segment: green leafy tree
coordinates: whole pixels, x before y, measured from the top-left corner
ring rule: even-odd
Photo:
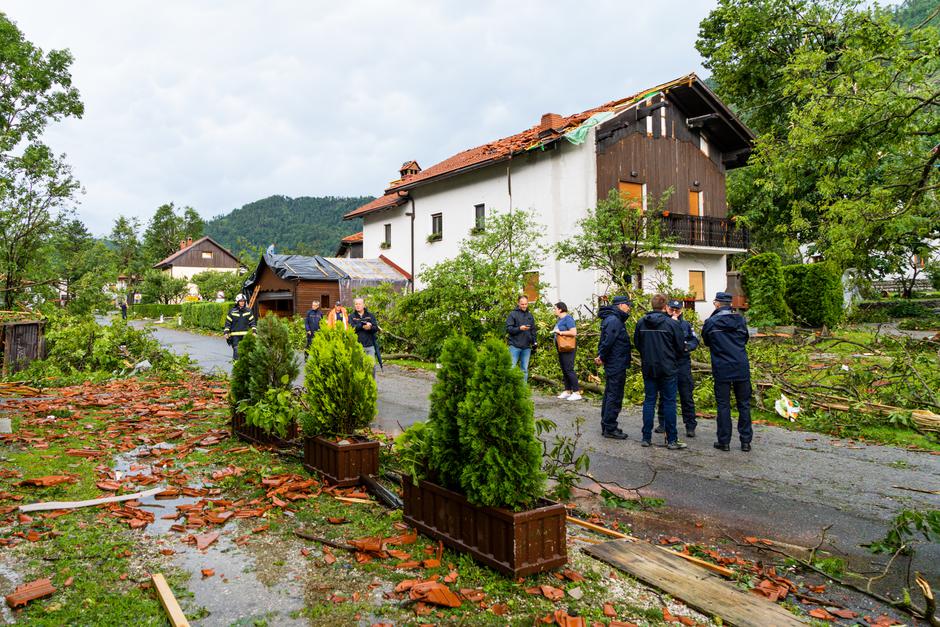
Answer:
[[[509,351],[504,342],[493,338],[482,343],[466,395],[460,406],[460,438],[463,466],[461,481],[463,492],[469,501],[475,505],[506,508],[519,510],[531,507],[545,491],[545,475],[541,468],[542,447],[535,435],[533,405],[520,370],[512,367]]]
[[[127,218],[120,215],[115,221],[108,239],[115,253],[118,272],[128,276],[142,276],[146,268],[143,265],[141,246],[139,235],[140,229],[139,221],[135,218]]]
[[[185,279],[171,277],[169,273],[157,270],[149,270],[145,275],[140,287],[143,303],[158,303],[169,304],[182,298],[188,291],[187,287],[188,283]]]
[[[67,50],[53,50],[46,53],[24,38],[23,34],[5,14],[0,13],[0,126],[0,278],[0,303],[6,310],[15,307],[21,300],[26,288],[41,282],[52,282],[56,278],[43,274],[47,264],[39,257],[42,246],[49,241],[57,223],[57,213],[73,196],[79,187],[67,165],[39,140],[48,124],[66,117],[81,117],[84,109],[78,92],[72,85],[70,69],[73,58]]]
[[[788,322],[791,316],[784,299],[786,287],[780,258],[776,253],[768,252],[751,257],[741,267],[742,284],[748,299],[749,307],[747,314],[749,322],[757,326],[771,326]]]
[[[179,249],[181,241],[191,238],[196,239],[203,234],[205,223],[195,210],[190,207],[183,208],[182,215],[178,215],[176,206],[172,202],[158,207],[148,224],[143,236],[143,249],[145,258],[149,267],[167,257]]]
[[[204,236],[205,222],[196,210],[191,207],[185,207],[181,219],[181,228],[187,239],[191,237],[194,241]]]
[[[190,281],[197,286],[200,296],[206,300],[213,300],[218,292],[221,291],[225,294],[225,300],[234,300],[236,294],[242,290],[242,286],[244,281],[244,277],[234,272],[221,272],[212,270],[208,270],[196,274],[190,278]]]
[[[443,341],[453,334],[463,335],[478,343],[488,334],[503,335],[506,316],[515,306],[517,296],[523,292],[527,273],[540,269],[545,255],[544,247],[540,244],[541,232],[531,212],[517,210],[510,213],[498,213],[488,220],[485,232],[463,240],[455,257],[422,270],[420,277],[426,287],[399,302],[400,314],[406,322],[405,332],[419,337],[431,356],[439,354]]]
[[[474,343],[468,338],[460,336],[453,336],[444,342],[440,357],[440,368],[437,373],[437,378],[431,392],[428,422],[431,433],[431,453],[430,466],[441,486],[454,490],[459,490],[461,485],[461,475],[465,462],[462,451],[458,418],[461,403],[466,396],[468,384],[473,374],[476,357],[476,349]]]
[[[289,388],[299,372],[299,360],[290,344],[287,326],[275,315],[270,313],[258,322],[255,333],[256,337],[249,362],[249,396],[253,404],[260,401],[270,389]]]
[[[372,375],[373,359],[366,355],[353,330],[338,326],[323,328],[316,334],[310,346],[308,359],[305,370],[305,392],[304,399],[309,409],[300,418],[306,436],[346,436],[369,425],[375,415],[377,394],[376,383]]]
[[[940,211],[935,195],[940,183],[940,150],[936,150],[940,116],[940,31],[935,26],[937,8],[911,29],[899,24],[893,11],[858,2],[794,0],[790,2],[725,0],[702,22],[697,45],[721,95],[760,133],[749,167],[734,175],[729,185],[729,203],[735,213],[745,214],[750,225],[761,225],[758,243],[794,253],[800,244],[811,253],[822,253],[841,268],[853,266],[870,275],[883,271],[883,255],[917,249],[940,234]]]
[[[596,209],[588,209],[587,216],[577,222],[578,234],[556,244],[556,251],[559,259],[577,264],[580,270],[598,270],[609,285],[619,293],[634,294],[638,292],[633,282],[633,277],[640,273],[645,261],[656,259],[657,269],[669,278],[666,283],[672,282],[664,255],[672,250],[662,231],[659,217],[662,209],[644,212],[641,203],[611,189],[606,199],[599,201]],[[662,197],[656,206],[663,207],[671,192]]]

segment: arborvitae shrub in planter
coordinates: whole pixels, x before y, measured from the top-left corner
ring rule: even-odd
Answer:
[[[508,346],[494,337],[484,342],[478,354],[473,376],[468,385],[467,394],[459,406],[460,438],[463,468],[461,479],[462,492],[470,503],[481,506],[500,507],[518,511],[535,505],[544,492],[546,478],[541,468],[542,448],[535,435],[533,405],[521,371],[512,367]]]
[[[797,323],[813,327],[833,327],[841,321],[843,313],[843,293],[841,275],[831,263],[814,263],[783,266],[785,281],[785,299]]]
[[[459,407],[467,392],[467,386],[471,379],[476,358],[476,346],[468,337],[454,336],[444,342],[440,358],[441,366],[431,393],[428,423],[430,430],[430,455],[429,466],[435,470],[434,479],[438,484],[452,490],[460,490],[461,484],[460,480],[465,461],[462,454],[458,421]]]
[[[790,319],[790,314],[784,299],[785,285],[780,257],[776,253],[770,252],[757,255],[748,259],[741,267],[741,272],[743,287],[748,299],[749,307],[747,314],[748,321],[755,326],[771,326],[787,323]]]
[[[314,337],[310,347],[305,376],[306,393],[305,398],[309,410],[302,417],[304,435],[309,436],[347,436],[369,425],[375,415],[377,393],[375,381],[372,376],[373,359],[366,355],[354,332],[339,325],[331,328],[323,327]]]
[[[258,322],[255,333],[256,340],[247,364],[249,396],[251,404],[262,400],[269,389],[288,388],[299,373],[299,361],[290,344],[287,326],[276,315],[270,314]],[[241,354],[241,343],[238,350]]]
[[[239,359],[233,364],[230,382],[230,403],[234,409],[241,401],[249,401],[250,396],[249,387],[249,366],[255,345],[255,337],[254,333],[249,333],[239,341]]]

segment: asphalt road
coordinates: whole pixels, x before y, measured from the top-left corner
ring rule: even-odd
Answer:
[[[940,496],[902,489],[940,490],[940,456],[883,446],[862,444],[807,432],[791,431],[772,426],[756,425],[752,452],[744,453],[734,447],[729,454],[714,449],[715,421],[701,419],[696,437],[684,451],[640,447],[640,407],[625,407],[619,422],[630,438],[624,442],[600,438],[598,403],[586,400],[571,402],[534,392],[536,415],[552,419],[564,433],[574,434],[574,420],[581,415],[585,420],[580,446],[590,454],[592,474],[600,481],[616,481],[625,486],[645,485],[656,472],[654,482],[642,491],[644,496],[664,498],[669,513],[662,518],[663,533],[694,521],[717,539],[728,533],[735,537],[758,536],[806,547],[816,546],[822,528],[829,526],[828,545],[857,571],[878,569],[860,544],[884,537],[895,514],[903,508],[940,508]],[[429,393],[435,374],[388,365],[379,374],[378,427],[393,433],[427,416]],[[230,372],[231,352],[223,339],[157,327],[154,331],[156,338],[176,353],[188,353],[207,371]],[[940,544],[918,546],[913,566],[931,579],[935,590],[940,588]],[[892,580],[881,582],[890,587]]]

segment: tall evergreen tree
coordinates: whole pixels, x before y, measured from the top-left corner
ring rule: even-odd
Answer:
[[[430,409],[428,419],[431,441],[431,458],[429,462],[430,469],[436,474],[436,480],[441,486],[454,490],[459,490],[461,474],[465,462],[463,457],[459,431],[458,417],[460,405],[467,393],[467,386],[471,379],[476,359],[476,349],[474,344],[469,338],[462,336],[453,336],[444,342],[440,358],[440,368],[430,396]]]
[[[491,338],[484,342],[479,352],[466,396],[459,406],[460,438],[463,467],[461,482],[464,494],[471,503],[482,506],[501,507],[518,510],[532,506],[544,492],[546,477],[541,468],[542,447],[535,435],[533,406],[528,388],[519,369],[513,367],[507,346],[499,339]]]

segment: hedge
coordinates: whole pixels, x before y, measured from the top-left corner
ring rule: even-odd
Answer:
[[[844,307],[841,274],[832,264],[824,263],[785,265],[783,271],[785,286],[785,300],[797,322],[812,327],[834,327],[842,320]]]
[[[225,323],[225,318],[229,310],[236,305],[232,302],[196,302],[182,304],[182,321],[184,326],[199,328],[221,332]]]
[[[775,253],[769,252],[750,257],[740,268],[743,287],[748,299],[749,307],[747,314],[749,322],[755,326],[770,326],[787,323],[790,319],[790,313],[784,300],[785,284],[780,257]]]
[[[178,304],[136,304],[129,307],[129,313],[132,317],[147,318],[158,318],[162,315],[166,317],[176,317],[181,311],[182,305]]]

